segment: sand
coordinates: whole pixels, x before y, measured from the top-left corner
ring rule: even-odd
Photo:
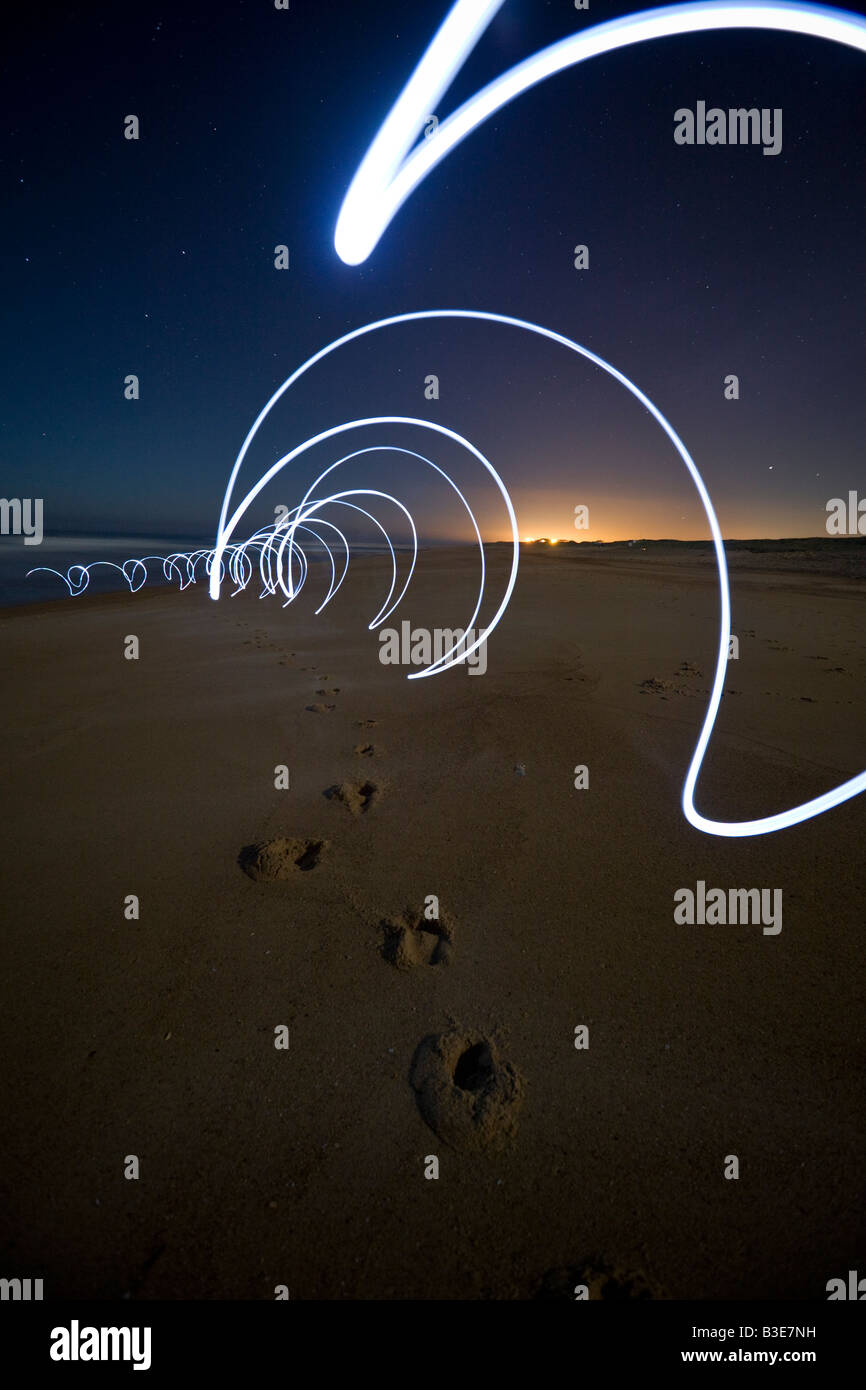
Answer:
[[[382,559],[360,559],[332,605],[316,618],[312,593],[289,610],[249,594],[213,605],[202,587],[58,602],[2,613],[4,760],[3,889],[2,1272],[44,1277],[46,1297],[271,1299],[280,1283],[297,1299],[567,1299],[578,1281],[602,1297],[825,1298],[825,1283],[863,1261],[863,800],[774,837],[733,841],[702,836],[685,822],[678,801],[712,677],[718,601],[711,566],[694,555],[527,551],[511,608],[489,645],[487,673],[405,681],[405,668],[381,665],[369,623],[388,585]],[[818,794],[862,768],[864,581],[761,555],[733,566],[734,627],[741,644],[697,799],[703,813],[730,820],[768,814]],[[471,551],[426,553],[396,622],[454,627],[469,610],[478,572]],[[709,886],[783,889],[783,929],[674,923],[674,893],[701,880]],[[124,636],[140,637],[140,660],[123,659]],[[589,767],[589,789],[574,789],[575,766]],[[739,1179],[724,1178],[729,1155],[739,1157]],[[129,894],[141,900],[138,920],[124,914]],[[139,1179],[124,1178],[129,1155],[139,1158]]]

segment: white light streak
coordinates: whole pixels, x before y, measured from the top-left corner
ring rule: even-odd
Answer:
[[[372,143],[350,185],[339,214],[334,237],[335,252],[349,266],[365,262],[404,202],[445,156],[494,113],[543,80],[581,62],[636,44],[675,36],[733,29],[757,29],[790,33],[834,42],[866,52],[866,19],[827,6],[793,3],[685,3],[643,11],[584,29],[537,52],[491,82],[440,123],[433,134],[412,147],[428,117],[505,0],[458,0],[447,16]]]

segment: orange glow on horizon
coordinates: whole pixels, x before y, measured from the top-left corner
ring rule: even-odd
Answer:
[[[679,488],[659,489],[656,493],[618,497],[593,492],[588,486],[565,496],[559,489],[515,488],[511,491],[523,544],[624,543],[633,540],[711,541],[710,529],[698,497],[687,496],[687,479]],[[718,498],[716,508],[723,536],[730,540],[771,539],[823,537],[825,516],[823,499],[813,503],[767,495],[757,490],[755,500]],[[511,542],[511,530],[492,514],[486,539]],[[588,526],[570,528],[574,521],[576,500],[588,508]]]

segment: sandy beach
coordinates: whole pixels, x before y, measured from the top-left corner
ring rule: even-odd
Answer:
[[[706,707],[717,641],[718,597],[712,564],[686,553],[534,548],[523,553],[517,588],[478,677],[461,668],[417,682],[378,659],[379,638],[367,630],[390,582],[384,558],[358,559],[334,602],[316,618],[321,583],[287,610],[250,592],[212,604],[204,586],[52,602],[3,612],[4,918],[2,1247],[4,1272],[44,1276],[47,1297],[269,1299],[282,1284],[294,1299],[568,1299],[579,1282],[601,1297],[823,1299],[826,1282],[862,1261],[863,1005],[862,800],[772,837],[724,840],[692,830],[680,810],[680,792]],[[742,555],[731,560],[737,657],[696,798],[703,814],[732,821],[769,814],[817,795],[861,770],[866,645],[861,623],[866,581],[793,559]],[[427,551],[393,625],[456,627],[469,615],[477,585],[477,553]],[[676,923],[674,894],[697,886],[783,891],[782,927]],[[506,547],[489,548],[493,593],[508,569]],[[123,659],[127,635],[139,637],[139,660]],[[124,915],[129,894],[141,901],[138,920]],[[139,1158],[138,1180],[123,1176],[129,1155]],[[574,788],[576,766],[588,768],[588,788]]]

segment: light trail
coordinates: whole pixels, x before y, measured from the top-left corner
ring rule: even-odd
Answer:
[[[661,426],[683,461],[698,492],[711,532],[719,580],[720,602],[719,640],[714,679],[707,711],[682,789],[682,809],[689,823],[705,833],[730,838],[767,834],[795,825],[832,808],[866,789],[866,771],[821,796],[775,815],[742,822],[716,821],[700,815],[694,804],[695,789],[723,696],[731,623],[730,591],[723,537],[707,488],[691,455],[670,422],[635,383],[595,353],[556,331],[511,316],[472,310],[429,310],[397,315],[356,329],[319,351],[292,374],[273,395],[248,433],[231,473],[223,502],[222,519],[226,517],[235,480],[256,432],[277,401],[313,365],[338,348],[369,333],[398,324],[438,318],[472,319],[505,325],[535,334],[570,349],[610,375],[628,390]],[[493,474],[505,497],[512,525],[513,558],[511,574],[505,595],[485,637],[468,648],[468,654],[484,641],[501,618],[513,591],[518,565],[519,539],[513,507],[500,478],[472,445],[468,446]],[[304,445],[284,456],[254,487],[226,525],[221,525],[214,554],[219,557],[243,511],[273,474],[309,446]],[[455,436],[443,427],[397,417],[379,417],[374,421],[355,421],[315,437],[314,443],[357,425],[393,421],[422,425]],[[219,596],[217,573],[211,570],[211,596]],[[417,679],[437,673],[433,666],[406,678]]]
[[[643,12],[582,31],[528,58],[478,92],[439,126],[434,136],[408,153],[431,109],[446,90],[504,0],[457,0],[372,144],[346,194],[335,232],[335,249],[347,264],[359,264],[369,256],[400,207],[427,174],[478,125],[521,93],[551,75],[588,58],[651,39],[723,29],[746,28],[795,33],[845,44],[866,52],[866,21],[841,11],[808,4],[696,3]],[[429,677],[462,662],[488,638],[504,614],[516,583],[519,554],[517,521],[508,491],[490,461],[470,442],[446,427],[410,417],[380,416],[350,421],[317,434],[276,461],[228,517],[235,484],[254,437],[276,403],[305,373],[329,354],[369,333],[399,324],[442,318],[471,319],[511,326],[546,338],[577,353],[624,385],[665,431],[693,479],[710,526],[718,572],[720,596],[719,644],[711,698],[683,786],[682,809],[690,825],[721,838],[769,834],[819,815],[866,789],[866,771],[811,801],[772,816],[744,822],[720,822],[703,817],[694,806],[695,788],[722,700],[730,635],[730,593],[723,539],[709,494],[695,463],[671,424],[642,391],[616,368],[566,336],[524,320],[489,312],[459,309],[420,311],[391,316],[347,333],[309,358],[273,394],[251,426],[234,463],[222,502],[214,548],[161,560],[166,578],[176,575],[182,588],[195,581],[195,567],[203,559],[211,598],[218,599],[226,571],[242,589],[254,573],[247,549],[258,549],[264,596],[280,587],[290,604],[308,579],[309,565],[297,532],[312,533],[309,523],[329,525],[316,513],[328,505],[345,505],[349,495],[385,498],[410,515],[393,496],[367,488],[309,500],[321,478],[352,456],[377,451],[375,445],[330,465],[288,516],[242,543],[231,539],[246,510],[278,472],[313,447],[353,429],[386,425],[411,426],[440,433],[471,453],[493,479],[507,510],[512,532],[512,565],[505,593],[483,636],[458,653],[458,643],[429,667],[406,676],[409,680]],[[134,593],[146,581],[148,556],[116,566]],[[90,567],[74,565],[64,575],[54,570],[75,597],[88,587]],[[393,568],[391,589],[371,628],[391,613],[406,593],[409,579],[389,609],[396,582],[396,558],[389,539]],[[338,585],[331,549],[313,529],[331,562],[331,585],[319,612],[346,578],[348,556]],[[481,608],[486,577],[483,543],[470,510],[481,553],[481,584],[470,630]],[[443,475],[470,509],[452,480],[430,460],[416,454]],[[413,535],[412,576],[417,555],[417,533],[410,517]]]
[[[475,457],[493,479],[506,508],[512,533],[512,565],[505,593],[492,619],[487,623],[484,633],[469,643],[458,642],[429,667],[406,675],[408,680],[423,679],[462,663],[487,640],[503,616],[515,584],[519,559],[519,539],[516,516],[510,496],[501,478],[491,463],[472,443],[456,432],[442,425],[412,417],[386,415],[352,420],[318,433],[277,460],[250,489],[228,520],[227,515],[236,479],[254,436],[272,408],[295,381],[318,361],[344,344],[376,329],[395,323],[438,317],[469,317],[506,321],[504,317],[464,311],[426,311],[402,315],[362,327],[342,337],[310,358],[276,391],[260,413],[244,442],[233,467],[223,500],[209,587],[211,598],[219,599],[222,554],[247,509],[280,471],[311,448],[349,431],[370,426],[393,425],[417,427],[450,439]],[[473,519],[481,557],[481,582],[475,610],[463,632],[473,630],[481,607],[486,579],[486,563],[479,530]],[[457,486],[438,465],[431,464],[447,480],[469,510],[468,504]]]
[[[584,29],[535,53],[489,83],[438,125],[431,136],[412,148],[422,128],[505,0],[457,0],[430,44],[376,136],[352,180],[338,216],[334,237],[335,252],[348,265],[359,265],[369,257],[398,211],[426,176],[475,129],[518,96],[549,77],[579,63],[639,43],[676,36],[735,29],[755,29],[789,33],[834,42],[866,52],[866,19],[828,6],[794,3],[684,3],[640,12]]]
[[[456,0],[376,136],[351,183],[338,216],[333,244],[342,261],[353,266],[367,259],[404,202],[439,162],[477,127],[524,91],[569,66],[634,44],[668,37],[729,29],[755,29],[791,33],[838,43],[866,53],[866,20],[830,7],[799,3],[717,3],[688,3],[640,12],[581,31],[534,54],[488,84],[437,126],[433,134],[411,149],[425,122],[505,0]],[[643,400],[675,443],[695,482],[710,524],[719,572],[722,638],[709,707],[682,790],[683,814],[696,829],[727,838],[772,833],[820,814],[866,790],[866,772],[859,774],[829,792],[775,816],[742,822],[719,822],[703,817],[694,806],[694,792],[722,697],[730,621],[730,596],[724,547],[709,495],[694,463],[668,423],[626,379],[595,358]]]
[[[233,597],[250,583],[256,568],[249,552],[258,553],[258,570],[262,584],[261,598],[283,590],[285,607],[295,600],[309,576],[307,553],[296,539],[299,532],[313,536],[328,557],[332,577],[325,597],[315,612],[319,614],[340,588],[348,570],[350,547],[347,537],[332,521],[318,514],[327,507],[340,506],[366,517],[380,530],[391,558],[391,581],[384,602],[367,627],[371,631],[385,621],[404,598],[416,566],[419,548],[417,527],[409,509],[393,494],[377,489],[357,487],[325,496],[312,497],[325,477],[344,464],[366,454],[398,453],[426,463],[447,482],[464,506],[478,541],[481,569],[481,579],[475,607],[464,633],[474,628],[484,597],[486,568],[482,537],[476,518],[464,494],[447,472],[425,455],[403,447],[381,444],[356,450],[328,466],[309,487],[301,502],[267,527],[262,528],[243,541],[215,549],[129,559],[120,564],[110,561],[96,561],[87,566],[75,564],[64,573],[41,565],[27,574],[48,573],[60,578],[73,598],[81,595],[89,587],[91,572],[101,565],[123,576],[131,592],[137,592],[147,580],[147,562],[159,562],[166,580],[176,579],[181,591],[196,582],[196,566],[203,562],[209,580],[221,584],[227,573],[235,586]],[[376,514],[348,498],[375,497],[401,510],[411,532],[412,554],[408,574],[396,598],[397,558],[392,540]],[[408,678],[435,673],[466,660],[484,638],[468,646],[463,639],[455,643],[429,667]],[[232,522],[235,526],[262,488],[286,463],[321,439],[320,435],[278,461],[235,511]],[[343,544],[345,559],[339,581],[331,548],[315,526],[332,529]],[[327,433],[336,435],[354,427],[355,421]],[[296,582],[293,574],[296,563],[301,574]],[[443,429],[457,441],[461,437]]]

